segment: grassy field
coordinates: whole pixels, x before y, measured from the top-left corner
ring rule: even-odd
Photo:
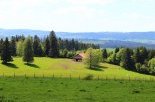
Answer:
[[[147,81],[121,81],[107,80],[109,81],[103,80],[87,80],[69,79],[61,78],[63,79],[57,78],[53,78],[55,79],[49,78],[25,78],[19,77],[17,78],[1,78],[0,81],[0,102],[154,102],[155,98],[155,82]]]
[[[80,78],[84,77],[90,74],[94,75],[94,78],[106,78],[111,79],[115,78],[120,79],[129,79],[127,78],[133,79],[137,78],[140,79],[149,80],[153,78],[154,79],[155,79],[154,76],[147,75],[141,74],[134,72],[125,70],[122,68],[118,66],[105,63],[101,63],[101,68],[98,70],[93,70],[87,69],[83,63],[81,62],[75,62],[70,59],[55,59],[43,57],[44,58],[35,58],[34,64],[28,65],[24,64],[22,60],[22,58],[14,58],[14,61],[10,64],[6,66],[7,65],[0,64],[0,74],[2,77],[4,73],[4,76],[14,76],[14,72],[15,74],[15,76],[25,76],[26,73],[26,76],[31,76],[33,77],[35,72],[35,76],[42,77],[53,77],[53,73],[55,77],[75,77],[79,78],[80,75]]]

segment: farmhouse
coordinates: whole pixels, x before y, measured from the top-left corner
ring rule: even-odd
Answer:
[[[73,58],[73,60],[79,62],[77,61],[82,61],[85,56],[85,54],[83,53],[78,53],[80,54],[76,54]]]

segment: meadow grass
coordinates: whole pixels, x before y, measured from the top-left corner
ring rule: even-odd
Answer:
[[[0,81],[0,102],[154,102],[155,98],[155,82],[151,81],[124,81],[104,80],[83,80],[75,79],[55,78],[54,79],[50,78],[29,78],[18,77],[14,78],[1,78]]]
[[[137,72],[128,71],[124,69],[119,66],[113,65],[106,63],[101,63],[100,66],[99,70],[92,70],[87,68],[83,63],[84,62],[75,62],[71,60],[73,59],[64,59],[60,58],[56,59],[44,57],[35,57],[35,60],[33,64],[29,64],[29,65],[23,63],[22,58],[14,58],[14,61],[11,63],[7,65],[0,64],[0,75],[3,76],[22,76],[33,77],[35,73],[36,78],[37,77],[53,77],[54,74],[54,77],[65,77],[82,78],[88,75],[93,75],[95,79],[96,78],[104,79],[108,78],[109,79],[115,79],[113,78],[120,79],[132,79],[130,80],[137,78],[137,79],[150,80],[155,80],[154,76],[146,75],[137,73]]]

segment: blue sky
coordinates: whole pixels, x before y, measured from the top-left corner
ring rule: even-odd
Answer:
[[[52,29],[56,31],[75,32],[90,32],[113,31],[129,32],[134,31],[155,31],[155,0],[0,0],[0,28],[15,29],[31,29],[46,30],[50,30]]]

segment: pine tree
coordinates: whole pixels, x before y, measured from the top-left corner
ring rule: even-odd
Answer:
[[[56,36],[54,31],[51,31],[50,35],[49,39],[50,37],[50,47],[49,56],[51,57],[55,57],[53,58],[59,57],[59,48]]]
[[[32,46],[33,42],[32,44],[32,39],[33,38],[29,37],[24,41],[24,55],[23,53],[24,57],[23,55],[23,61],[26,62],[28,63],[26,64],[31,63],[34,61],[33,54],[33,44]]]
[[[134,52],[133,57],[135,63],[140,63],[140,53],[139,48],[136,48]]]
[[[115,51],[115,53],[119,52],[119,48],[116,48]]]
[[[45,55],[48,56],[49,55],[50,45],[49,37],[47,35],[47,37],[45,41]]]
[[[107,51],[106,49],[101,50],[104,51],[102,53],[103,59],[107,59],[108,56]]]
[[[16,56],[16,40],[14,36],[13,38],[12,36],[10,45],[11,49],[11,54],[12,56]]]
[[[2,48],[1,59],[3,64],[7,64],[7,62],[9,62],[13,61],[13,59],[11,55],[10,43],[9,42],[7,37],[3,43]]]
[[[148,53],[146,48],[145,47],[141,47],[139,48],[140,50],[140,63],[144,64],[145,61],[148,57]]]
[[[43,56],[43,51],[39,37],[36,35],[35,34],[33,45],[34,55],[38,57],[39,56]]]
[[[121,66],[127,69],[133,70],[134,68],[134,63],[131,57],[131,52],[129,48],[124,48],[121,55],[121,59],[120,66]]]
[[[0,42],[0,56],[2,52],[3,43],[3,39],[1,39]]]

